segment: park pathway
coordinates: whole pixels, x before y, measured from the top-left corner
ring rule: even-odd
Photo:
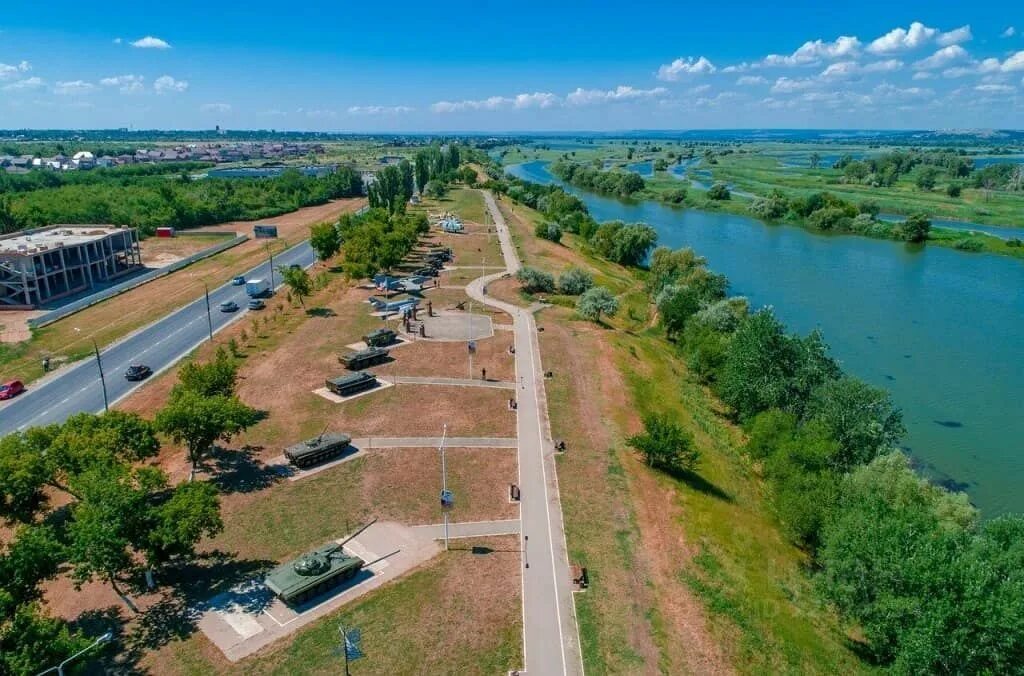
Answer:
[[[555,453],[547,420],[547,405],[537,330],[532,311],[492,298],[486,294],[486,284],[510,274],[515,274],[521,266],[505,221],[491,192],[481,191],[496,228],[506,266],[505,271],[475,279],[466,288],[467,294],[478,301],[504,311],[512,317],[516,353],[518,417],[517,427],[521,501],[521,543],[523,551],[523,579],[524,649],[525,672],[532,676],[581,675],[583,670],[556,471]]]

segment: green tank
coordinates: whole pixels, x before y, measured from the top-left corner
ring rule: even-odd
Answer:
[[[385,347],[393,344],[397,338],[397,334],[394,330],[387,328],[379,328],[364,336],[364,341],[368,347]]]
[[[379,384],[375,376],[367,371],[361,371],[350,375],[327,379],[325,382],[327,389],[337,395],[342,396],[350,396],[369,389],[377,387]]]
[[[296,559],[285,563],[272,570],[266,577],[264,583],[276,596],[287,603],[303,603],[339,585],[346,580],[353,578],[364,566],[365,562],[360,557],[347,555],[343,549],[344,542],[339,544],[331,543],[313,551],[305,553]],[[345,542],[359,534],[351,535]]]
[[[368,367],[382,363],[387,360],[389,353],[387,349],[376,347],[371,347],[359,351],[338,355],[339,362],[347,368],[351,370],[361,370]]]
[[[316,437],[290,446],[285,449],[284,454],[290,463],[298,467],[307,467],[342,454],[348,447],[352,439],[349,434],[326,432]]]

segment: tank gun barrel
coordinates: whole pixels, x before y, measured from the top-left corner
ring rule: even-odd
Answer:
[[[379,557],[373,561],[364,563],[363,568],[368,568],[373,565],[377,563],[393,556],[401,552],[401,550],[396,550],[392,552],[383,556]]]
[[[335,551],[340,550],[343,546],[363,532],[375,523],[378,519],[376,517],[369,522],[361,527],[356,531],[340,543],[338,545]]]

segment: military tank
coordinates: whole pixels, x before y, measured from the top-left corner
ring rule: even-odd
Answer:
[[[352,440],[351,436],[343,433],[325,432],[318,436],[290,446],[285,449],[284,454],[290,463],[298,467],[307,467],[340,455],[347,449]]]
[[[330,543],[310,552],[306,553],[271,570],[264,580],[264,584],[279,598],[287,603],[301,604],[352,578],[368,564],[363,559],[345,553],[343,546],[362,532],[376,521],[375,518],[340,543]]]
[[[364,341],[368,347],[385,347],[393,344],[397,338],[397,334],[394,330],[387,328],[378,328],[364,336]]]
[[[338,355],[338,358],[340,363],[350,370],[361,370],[368,367],[382,363],[388,359],[389,354],[389,350],[379,347],[370,347],[363,350]]]

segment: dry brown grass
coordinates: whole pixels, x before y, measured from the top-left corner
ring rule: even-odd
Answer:
[[[228,230],[225,235],[200,235],[180,234],[174,238],[151,237],[142,240],[140,244],[140,251],[144,265],[151,267],[164,267],[181,259],[222,243],[233,236]]]

